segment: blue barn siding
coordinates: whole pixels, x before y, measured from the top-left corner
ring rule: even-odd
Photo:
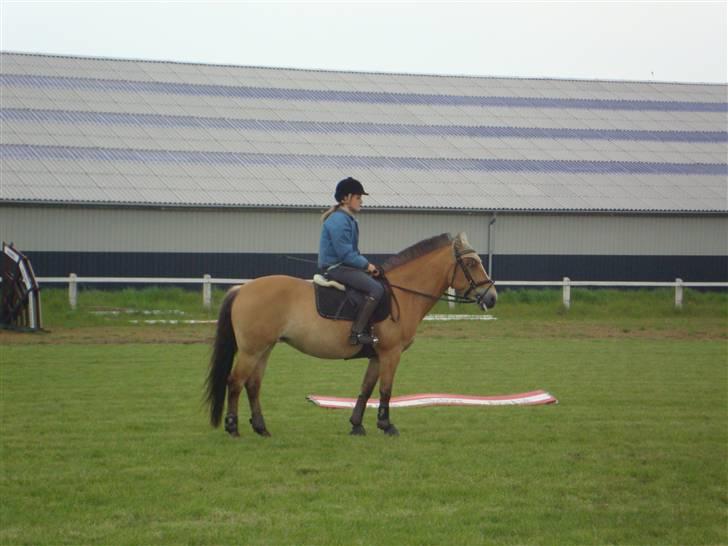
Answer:
[[[252,278],[264,275],[283,274],[309,279],[316,270],[315,264],[301,260],[316,260],[314,254],[236,253],[186,253],[66,252],[31,251],[27,253],[37,276],[64,276],[75,272],[78,276],[141,277],[173,277],[188,278],[201,277],[206,273],[218,278]],[[496,280],[559,280],[566,277],[576,280],[623,281],[671,281],[679,277],[685,281],[728,282],[728,256],[544,255],[495,255],[493,259],[493,272]],[[373,261],[381,263],[390,255],[368,255]]]

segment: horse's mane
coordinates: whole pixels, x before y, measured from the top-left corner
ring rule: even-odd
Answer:
[[[386,273],[389,271],[433,251],[453,243],[454,239],[450,233],[444,233],[443,234],[426,239],[412,245],[386,260],[382,267]]]

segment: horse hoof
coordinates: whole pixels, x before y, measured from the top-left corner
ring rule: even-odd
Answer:
[[[237,415],[232,414],[228,414],[225,419],[224,427],[225,431],[229,433],[232,437],[239,437],[238,426],[238,420]]]
[[[385,427],[380,427],[382,431],[383,431],[385,435],[394,437],[399,436],[399,432],[397,428],[392,424],[389,425]]]
[[[366,432],[365,428],[361,425],[353,425],[350,433],[351,435],[360,436],[365,436]]]
[[[261,436],[266,437],[270,437],[271,435],[266,428],[265,423],[261,416],[256,417],[252,417],[248,420],[254,432]]]

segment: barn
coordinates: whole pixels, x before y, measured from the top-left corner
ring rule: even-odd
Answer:
[[[724,85],[615,81],[588,81],[344,72],[56,56],[3,52],[0,57],[1,129],[0,237],[28,254],[38,276],[141,276],[250,278],[275,272],[307,277],[315,270],[321,212],[332,204],[335,182],[349,175],[361,180],[369,193],[360,219],[362,252],[376,262],[417,241],[444,232],[466,231],[472,244],[490,261],[493,278],[507,280],[645,280],[728,281],[728,87]]]

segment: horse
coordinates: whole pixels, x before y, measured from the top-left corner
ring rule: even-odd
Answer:
[[[363,347],[348,344],[351,321],[324,319],[317,313],[312,282],[283,275],[272,275],[258,278],[229,290],[221,304],[205,388],[211,426],[220,427],[227,392],[227,413],[225,417],[225,432],[238,438],[238,404],[242,389],[246,390],[251,414],[250,423],[254,432],[262,436],[270,436],[261,410],[260,391],[269,356],[276,343],[283,342],[306,354],[325,359],[348,359],[356,356]],[[362,422],[367,402],[375,386],[379,382],[380,402],[377,415],[377,427],[387,435],[396,436],[400,433],[390,419],[389,406],[395,374],[402,354],[412,345],[419,323],[450,286],[461,300],[477,303],[483,311],[495,306],[497,298],[495,287],[477,253],[469,244],[465,232],[454,236],[444,233],[411,246],[384,262],[382,270],[393,292],[392,316],[373,326],[378,342],[374,345],[350,421],[352,435],[366,435]]]

